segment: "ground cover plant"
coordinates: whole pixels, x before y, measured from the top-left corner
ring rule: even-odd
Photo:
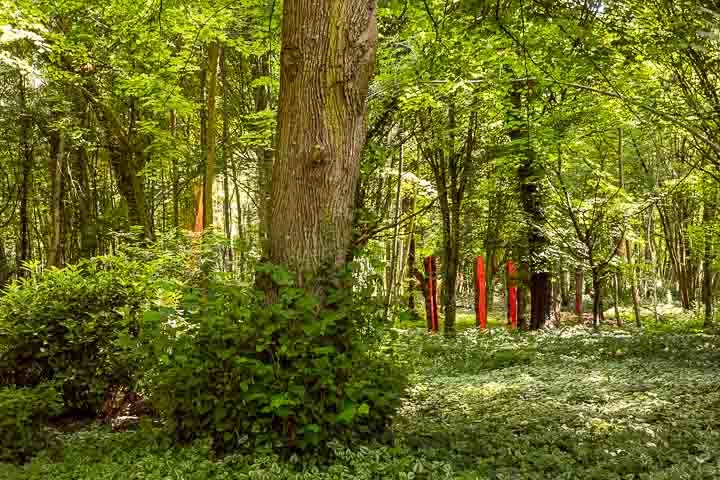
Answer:
[[[720,340],[710,335],[650,331],[639,334],[619,329],[596,333],[589,328],[570,326],[564,329],[536,334],[518,334],[496,329],[484,334],[469,330],[451,339],[410,331],[399,334],[392,342],[404,363],[413,367],[411,384],[393,424],[393,445],[368,444],[334,445],[332,459],[304,458],[285,459],[264,455],[231,455],[221,459],[214,458],[208,441],[183,448],[170,446],[161,434],[151,429],[115,434],[101,427],[62,436],[65,446],[62,461],[45,452],[25,466],[1,465],[3,478],[278,478],[399,478],[479,479],[488,478],[653,478],[715,478],[720,472],[720,388],[716,382],[720,361]]]

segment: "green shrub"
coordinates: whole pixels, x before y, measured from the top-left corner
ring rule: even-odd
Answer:
[[[33,386],[51,380],[63,382],[63,395],[67,407],[72,410],[90,414],[95,412],[101,401],[105,387],[110,384],[128,385],[133,367],[127,364],[122,350],[114,343],[120,333],[139,329],[138,315],[145,300],[145,282],[139,280],[139,275],[129,273],[134,266],[115,258],[100,258],[80,265],[59,270],[53,269],[11,285],[0,302],[0,380],[4,385]]]
[[[40,386],[31,388],[24,388],[4,387],[0,388],[0,462],[23,462],[39,451],[48,448],[53,442],[53,437],[45,425],[48,418],[58,413],[62,405],[61,399],[56,390],[52,385],[45,384]]]
[[[279,284],[277,300],[269,306],[262,295],[214,283],[198,306],[185,306],[186,318],[196,329],[175,325],[186,332],[160,354],[153,398],[156,406],[166,417],[178,441],[185,442],[201,436],[211,436],[216,452],[232,450],[318,451],[325,449],[329,439],[346,440],[381,437],[387,434],[391,418],[397,409],[406,381],[405,374],[379,349],[377,324],[381,310],[343,290],[337,290],[322,300],[293,285],[286,275],[273,271],[273,279]],[[146,315],[146,323],[153,319],[159,324],[168,324],[163,313]]]
[[[144,373],[140,366],[149,364],[140,347],[138,335],[142,329],[142,313],[152,303],[174,306],[185,290],[210,275],[217,256],[217,236],[210,234],[194,245],[188,236],[174,233],[162,237],[152,244],[137,241],[131,234],[118,236],[117,256],[97,257],[63,269],[51,269],[36,273],[9,286],[0,299],[0,385],[34,386],[53,379],[63,385],[63,396],[67,409],[78,415],[94,415],[104,400],[104,394],[109,386],[132,387]]]

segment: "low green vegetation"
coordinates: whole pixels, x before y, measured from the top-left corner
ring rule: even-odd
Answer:
[[[295,456],[282,459],[272,454],[214,456],[209,440],[198,439],[189,447],[172,446],[167,436],[152,426],[126,433],[112,433],[103,427],[62,435],[64,446],[61,456],[52,451],[42,453],[25,466],[0,465],[0,477],[14,479],[92,479],[237,478],[260,479],[417,479],[552,478],[642,479],[717,478],[720,472],[720,392],[716,381],[720,363],[720,339],[708,335],[649,330],[639,334],[617,329],[599,333],[582,327],[570,326],[552,331],[518,335],[498,328],[485,333],[469,330],[452,338],[429,336],[417,330],[398,333],[384,343],[411,372],[411,383],[392,425],[393,443],[385,446],[374,443],[329,443],[330,457]]]

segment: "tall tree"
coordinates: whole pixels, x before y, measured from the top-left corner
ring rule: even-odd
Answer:
[[[217,42],[213,42],[208,46],[207,87],[207,105],[206,112],[207,116],[206,133],[206,156],[205,173],[203,185],[203,225],[205,228],[212,227],[214,214],[213,193],[213,187],[215,180],[217,165],[217,147],[216,143],[217,133],[217,112],[216,107],[219,49],[220,48]]]
[[[373,73],[377,43],[376,6],[374,1],[360,0],[291,0],[283,4],[282,41],[277,153],[273,168],[269,225],[269,260],[297,272],[302,284],[306,274],[317,274],[324,267],[344,264],[352,240],[353,200],[359,174],[360,156],[366,136],[365,118],[369,83]]]

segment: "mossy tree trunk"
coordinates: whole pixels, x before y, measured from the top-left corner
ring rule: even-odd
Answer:
[[[269,225],[269,260],[297,273],[301,282],[325,268],[344,265],[352,240],[353,200],[359,175],[360,156],[366,137],[366,114],[369,83],[374,69],[377,34],[375,2],[364,0],[296,0],[284,2],[283,13],[277,152],[272,171]]]

